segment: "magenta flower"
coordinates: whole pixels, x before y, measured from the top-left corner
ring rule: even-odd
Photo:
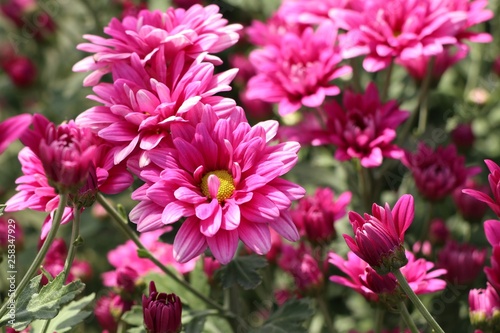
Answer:
[[[0,66],[5,72],[14,85],[19,88],[24,88],[28,87],[32,85],[36,79],[37,75],[37,68],[33,61],[27,57],[18,55],[12,57],[7,59],[3,59],[0,63]]]
[[[464,185],[464,186],[455,190],[452,195],[453,200],[458,210],[463,217],[468,220],[472,222],[477,222],[481,221],[483,217],[486,213],[488,206],[483,202],[474,197],[467,194],[463,192],[464,188],[477,191],[484,193],[489,193],[489,189],[487,185],[481,185],[476,183],[473,179],[469,178]]]
[[[491,267],[485,267],[484,269],[484,273],[485,273],[489,283],[493,286],[497,292],[500,292],[500,243],[497,245],[493,246],[493,249],[492,254],[490,258],[491,263]]]
[[[450,134],[452,142],[459,148],[468,149],[473,147],[476,138],[470,123],[461,123],[454,128]]]
[[[210,284],[211,282],[211,285],[214,281],[215,272],[221,268],[221,264],[215,259],[211,257],[205,256],[203,258],[203,270],[207,277]]]
[[[438,267],[446,269],[447,272],[446,277],[447,280],[456,285],[462,285],[471,284],[481,272],[487,255],[486,249],[479,249],[469,244],[459,244],[454,241],[449,241],[445,246],[438,254],[438,259],[437,263]]]
[[[416,153],[405,152],[403,163],[410,169],[416,185],[422,196],[431,201],[438,201],[453,193],[454,190],[465,184],[467,178],[476,174],[481,170],[477,167],[466,168],[465,163],[465,158],[457,154],[455,146],[451,145],[444,147],[440,146],[435,150],[423,143],[419,143]]]
[[[448,0],[443,2],[448,9],[455,12],[461,12],[466,14],[466,21],[461,26],[456,36],[459,41],[466,39],[472,42],[485,43],[490,43],[493,39],[490,33],[473,31],[470,28],[493,18],[494,14],[491,10],[486,8],[488,5],[488,0]]]
[[[329,16],[330,9],[339,8],[346,8],[356,10],[362,10],[364,2],[355,0],[290,0],[283,2],[279,9],[279,13],[284,17],[285,17],[287,22],[298,24],[304,24],[311,25],[320,24],[326,21],[332,20]],[[335,19],[333,20],[336,24]]]
[[[375,84],[370,83],[364,94],[357,94],[349,90],[345,92],[343,99],[343,108],[334,101],[325,108],[327,115],[327,141],[336,145],[335,158],[343,161],[355,158],[360,159],[362,166],[367,168],[381,166],[384,157],[399,159],[404,155],[402,149],[391,143],[396,137],[396,128],[409,117],[409,112],[399,109],[395,100],[384,103],[380,101],[379,94]]]
[[[227,25],[227,20],[223,19],[218,6],[214,5],[203,7],[196,4],[187,10],[170,8],[166,12],[142,10],[137,16],[127,16],[121,21],[114,17],[104,31],[111,39],[93,35],[83,35],[91,43],[83,43],[76,47],[80,50],[95,54],[82,60],[73,66],[75,72],[93,71],[84,81],[85,86],[95,86],[104,74],[109,73],[117,63],[129,63],[132,55],[138,56],[142,65],[146,67],[152,67],[157,70],[164,65],[169,63],[181,52],[185,53],[186,61],[193,60],[201,56],[205,60],[220,64],[221,60],[217,57],[206,53],[218,53],[235,44],[239,38],[238,32],[243,27],[239,24]]]
[[[296,285],[299,291],[303,293],[312,292],[319,290],[323,284],[324,279],[324,275],[318,261],[313,256],[312,250],[301,242],[300,246],[296,248],[290,245],[283,245],[280,259],[278,261],[278,265],[279,267],[293,276]]]
[[[488,283],[486,289],[472,289],[469,293],[469,314],[472,325],[481,328],[486,332],[496,332],[493,328],[499,328],[497,324],[500,317],[500,297],[497,291]]]
[[[347,275],[347,277],[334,275],[330,276],[330,280],[335,283],[343,285],[350,288],[359,293],[368,300],[374,302],[378,302],[380,292],[392,292],[396,286],[390,288],[390,286],[397,281],[392,273],[380,276],[376,271],[373,271],[369,265],[352,252],[348,252],[346,261],[336,253],[330,252],[328,261]],[[446,282],[439,277],[447,272],[443,269],[437,269],[433,270],[434,264],[424,259],[417,259],[410,251],[406,251],[407,265],[401,268],[401,272],[408,282],[413,291],[417,294],[423,294],[430,293],[442,290],[446,287]]]
[[[306,237],[310,241],[317,244],[326,243],[336,237],[336,232],[333,224],[346,215],[346,208],[349,204],[352,196],[351,192],[345,192],[340,195],[336,201],[334,198],[334,192],[328,188],[317,188],[314,196],[305,197],[298,201],[298,205],[292,212],[292,219],[296,225],[301,235]]]
[[[450,236],[450,231],[446,224],[447,223],[443,220],[438,218],[436,218],[431,221],[430,225],[429,234],[429,239],[433,244],[437,244],[440,245],[445,244],[448,240]]]
[[[103,296],[97,300],[94,310],[95,315],[97,320],[102,328],[106,331],[111,333],[116,332],[118,327],[118,323],[122,314],[130,310],[133,304],[132,302],[123,300],[120,295],[110,292],[107,295]]]
[[[246,34],[250,43],[257,46],[264,47],[271,44],[279,46],[284,35],[288,33],[293,33],[300,36],[308,25],[292,23],[287,23],[287,18],[282,15],[281,11],[277,11],[265,22],[253,20],[250,26],[245,29]]]
[[[493,210],[496,215],[500,217],[500,167],[496,163],[491,160],[484,160],[490,172],[488,179],[490,185],[491,191],[493,194],[493,199],[485,193],[481,191],[474,189],[464,189],[463,193],[467,194],[485,203]]]
[[[194,108],[204,104],[209,104],[216,110],[219,115],[224,115],[234,108],[235,102],[231,99],[212,95],[219,92],[231,90],[229,84],[236,74],[237,70],[231,70],[215,75],[213,65],[202,61],[202,56],[198,57],[191,63],[187,64],[185,60],[185,54],[180,51],[168,66],[159,67],[158,72],[153,73],[145,69],[136,54],[130,57],[131,65],[125,64],[115,65],[113,69],[114,83],[102,83],[93,88],[96,95],[88,97],[104,105],[92,107],[77,117],[76,123],[81,126],[89,128],[104,140],[118,148],[115,157],[115,164],[119,163],[135,153],[141,152],[141,166],[150,163],[146,153],[165,145],[169,138],[170,124],[174,122],[185,122],[186,114]]]
[[[251,99],[260,99],[267,102],[279,103],[279,114],[284,115],[292,113],[298,110],[303,106],[314,108],[321,106],[327,96],[333,96],[340,93],[340,89],[331,83],[331,81],[351,72],[351,68],[347,66],[338,66],[342,59],[339,53],[339,48],[336,44],[337,36],[337,28],[330,22],[325,22],[314,31],[311,27],[307,28],[300,34],[289,32],[282,36],[279,44],[270,44],[261,49],[253,51],[250,55],[250,59],[258,74],[248,82],[247,91],[247,97]]]
[[[386,68],[395,57],[397,61],[405,61],[423,56],[433,56],[442,53],[445,45],[453,45],[458,42],[456,35],[467,21],[467,12],[453,11],[446,7],[441,1],[435,0],[416,1],[386,0],[376,0],[374,1],[366,2],[363,11],[357,11],[342,9],[332,9],[329,16],[337,22],[339,26],[348,30],[342,40],[345,44],[344,55],[349,58],[361,55],[366,55],[363,64],[364,69],[370,72],[375,72]]]
[[[149,287],[149,296],[142,295],[142,302],[144,325],[148,333],[180,333],[182,325],[181,321],[182,305],[180,298],[174,294],[158,293],[154,281],[151,281]]]
[[[16,140],[27,130],[31,123],[32,117],[30,114],[23,114],[11,117],[1,122],[0,123],[0,154],[4,152],[12,142]]]
[[[5,211],[10,212],[23,210],[27,208],[50,213],[44,221],[41,237],[44,239],[51,227],[52,216],[59,203],[59,197],[54,189],[50,184],[40,156],[36,155],[33,150],[40,152],[40,147],[45,147],[43,138],[46,131],[54,134],[54,125],[41,115],[34,115],[33,120],[33,130],[24,133],[22,141],[33,148],[26,147],[21,150],[18,156],[21,163],[23,175],[16,180],[18,193],[7,201]],[[116,194],[128,188],[132,184],[133,178],[126,168],[124,164],[114,165],[113,158],[115,148],[91,134],[89,138],[85,130],[85,139],[91,141],[82,144],[88,147],[94,147],[90,159],[89,168],[92,172],[92,179],[100,192],[107,194]],[[95,189],[91,189],[90,193],[85,192],[87,188],[85,183],[78,191],[79,203],[87,203],[81,207],[85,207],[95,199]],[[79,128],[74,123],[68,124],[63,128],[69,129],[69,136],[62,136],[59,143],[64,144],[64,138],[68,140],[68,144],[83,134],[79,133]],[[66,223],[72,220],[72,208],[68,207],[64,211],[62,223]],[[56,173],[49,160],[45,160],[50,172]],[[67,169],[72,167],[71,160],[67,160]],[[44,157],[47,157],[47,152],[43,151]],[[72,136],[75,131],[77,136]]]
[[[344,238],[349,248],[357,255],[368,263],[380,274],[386,274],[403,266],[408,262],[404,254],[404,234],[413,221],[414,213],[414,200],[411,195],[405,194],[396,203],[393,209],[386,203],[384,208],[373,203],[372,210],[372,215],[365,213],[363,217],[357,213],[352,211],[348,215],[354,234],[354,239],[350,236],[344,234]]]
[[[288,211],[292,201],[304,196],[304,189],[279,177],[290,171],[297,161],[298,143],[290,142],[273,145],[268,144],[276,134],[278,123],[274,121],[263,122],[252,127],[246,122],[242,109],[236,108],[229,118],[218,119],[211,106],[205,106],[196,125],[188,123],[175,123],[171,125],[172,148],[158,149],[151,153],[152,166],[141,172],[140,177],[147,182],[133,193],[132,198],[141,202],[130,212],[130,219],[137,225],[140,232],[157,229],[186,217],[175,237],[174,244],[174,258],[180,262],[185,262],[201,254],[208,246],[216,259],[225,265],[232,259],[240,239],[253,251],[259,254],[267,253],[271,246],[270,227],[289,240],[296,241],[300,237]]]
[[[130,240],[107,253],[107,258],[109,262],[116,270],[102,273],[103,285],[110,287],[123,286],[123,283],[120,283],[119,273],[123,270],[129,270],[135,272],[131,275],[136,275],[134,282],[139,278],[143,277],[152,272],[162,272],[159,268],[147,258],[140,258],[137,253],[137,246]],[[164,228],[149,232],[145,232],[140,235],[140,239],[144,246],[161,262],[165,265],[167,265],[182,274],[188,273],[194,269],[196,264],[196,258],[182,264],[177,262],[174,258],[173,251],[173,246],[169,244],[160,241],[159,237],[171,228]],[[122,258],[127,258],[126,262]]]

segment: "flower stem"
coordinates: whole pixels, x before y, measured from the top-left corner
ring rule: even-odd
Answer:
[[[426,320],[436,333],[444,333],[444,331],[435,320],[421,301],[411,288],[406,279],[403,275],[399,269],[393,272],[397,279],[400,286],[412,302],[424,317]]]
[[[98,193],[97,200],[110,215],[112,216],[116,226],[127,235],[127,237],[135,243],[137,247],[147,253],[148,258],[168,276],[183,286],[202,301],[223,313],[228,317],[236,317],[236,315],[230,311],[224,308],[195,289],[188,283],[184,280],[179,278],[159,261],[142,243],[138,237],[128,226],[128,221],[121,216],[118,212],[105,198],[101,193]]]
[[[76,253],[76,249],[79,236],[79,230],[81,213],[79,208],[75,206],[73,212],[73,216],[74,216],[72,228],[71,241],[66,260],[64,268],[64,282],[68,278]]]
[[[387,99],[390,85],[391,81],[394,64],[394,60],[392,60],[387,70],[384,84],[381,96],[381,102],[385,102]]]
[[[385,315],[385,311],[381,306],[377,306],[376,308],[375,319],[375,333],[382,333],[384,317]]]
[[[413,333],[419,333],[419,331],[410,315],[406,306],[402,301],[399,305],[400,313],[407,326],[410,330]]]
[[[333,321],[330,315],[330,310],[329,312],[328,306],[325,301],[322,294],[321,294],[317,296],[317,301],[319,308],[323,315],[325,324],[329,333],[336,333],[336,330],[334,326]]]
[[[417,134],[421,135],[425,132],[427,123],[428,113],[428,95],[431,82],[432,81],[433,71],[435,60],[434,56],[430,58],[427,69],[426,75],[424,79],[422,84],[418,102],[417,110],[419,113],[419,117],[417,129]]]
[[[16,291],[4,304],[0,310],[0,319],[6,313],[7,307],[10,302],[14,302],[31,280],[38,270],[50,247],[53,242],[58,230],[61,223],[62,217],[66,203],[68,198],[68,194],[60,194],[59,198],[59,202],[52,224],[51,228],[48,235],[39,251],[31,265],[16,289]]]

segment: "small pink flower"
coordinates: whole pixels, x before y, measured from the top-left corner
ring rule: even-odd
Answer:
[[[204,7],[196,4],[187,10],[170,8],[166,12],[142,10],[137,16],[127,16],[121,21],[114,17],[104,31],[111,39],[93,35],[83,35],[91,43],[81,43],[77,49],[95,54],[82,60],[73,66],[75,72],[93,71],[84,81],[85,86],[95,86],[104,74],[109,73],[117,63],[129,63],[132,55],[138,56],[142,65],[156,67],[170,63],[178,53],[185,52],[186,61],[193,60],[201,55],[203,59],[220,64],[221,59],[206,53],[218,53],[235,44],[239,38],[238,31],[243,27],[238,24],[227,25],[227,20],[223,19],[218,6],[214,5]]]
[[[217,270],[221,268],[221,264],[215,259],[211,257],[205,256],[203,258],[203,270],[207,277],[210,283],[212,283],[214,279],[214,275]]]
[[[485,267],[484,270],[485,273],[489,283],[491,284],[496,291],[500,293],[500,243],[497,245],[493,246],[493,249],[492,254],[490,258],[491,263],[491,267]]]
[[[372,215],[365,213],[363,217],[357,213],[352,211],[348,214],[354,233],[354,239],[350,236],[344,234],[344,238],[349,248],[357,255],[368,263],[380,274],[384,275],[405,265],[407,262],[404,252],[404,234],[413,221],[414,213],[414,200],[411,195],[405,194],[396,203],[393,209],[386,203],[384,208],[373,203],[372,210]]]
[[[111,333],[117,332],[118,323],[122,314],[130,310],[133,304],[132,302],[123,300],[120,296],[110,291],[107,295],[103,296],[97,300],[94,310],[94,313],[101,327]]]
[[[31,59],[23,56],[17,56],[4,60],[0,63],[0,67],[3,69],[10,79],[15,86],[21,88],[25,88],[31,86],[34,82],[37,76],[37,68]]]
[[[488,283],[486,289],[472,289],[469,293],[469,314],[472,325],[483,328],[487,332],[494,332],[493,328],[499,328],[496,324],[500,316],[500,297],[497,291]]]
[[[445,244],[448,240],[450,235],[450,231],[446,224],[444,220],[436,218],[431,221],[430,228],[430,232],[429,237],[430,241],[434,244],[439,244],[437,245]]]
[[[468,176],[472,176],[481,171],[478,167],[467,168],[465,165],[465,158],[457,154],[455,146],[451,145],[444,147],[440,146],[435,150],[423,143],[419,143],[416,153],[405,152],[403,163],[410,169],[416,185],[422,196],[431,201],[438,201],[453,193],[454,190],[464,185]]]
[[[284,17],[280,11],[277,11],[265,22],[253,20],[250,26],[245,29],[246,33],[250,42],[251,43],[257,46],[264,47],[271,44],[275,45],[279,45],[284,35],[288,33],[293,33],[300,36],[308,25],[292,23],[288,23],[285,16]]]
[[[15,116],[11,117],[1,122],[0,123],[0,154],[4,152],[12,142],[16,140],[27,130],[30,125],[33,117],[29,114],[22,114]]]
[[[289,142],[272,145],[268,144],[276,134],[278,123],[274,121],[266,121],[251,127],[246,121],[242,110],[236,107],[229,118],[218,119],[210,105],[200,110],[200,120],[195,127],[190,123],[175,123],[171,125],[172,148],[158,149],[151,153],[151,166],[141,171],[140,176],[146,183],[133,193],[132,198],[141,202],[130,212],[130,220],[137,224],[140,232],[157,229],[186,217],[174,239],[174,257],[181,262],[185,262],[201,254],[208,246],[215,258],[223,264],[228,263],[234,256],[240,239],[253,251],[259,254],[266,254],[271,248],[270,227],[289,240],[296,241],[299,237],[298,232],[290,217],[289,209],[292,201],[304,196],[304,189],[280,177],[289,171],[297,161],[298,143]]]
[[[446,245],[438,254],[438,259],[437,263],[438,267],[443,268],[447,270],[446,279],[452,283],[452,284],[459,285],[471,284],[481,272],[487,255],[486,249],[479,249],[469,244],[459,244],[454,241],[450,241]]]
[[[103,285],[110,287],[125,287],[124,281],[121,281],[120,274],[124,271],[128,270],[134,273],[128,275],[135,275],[134,284],[140,278],[151,272],[162,272],[159,268],[147,258],[140,258],[137,253],[137,246],[130,240],[110,251],[107,256],[109,262],[116,270],[102,273]],[[174,260],[173,249],[172,245],[159,241],[159,237],[167,231],[166,229],[161,229],[149,232],[145,232],[140,235],[140,239],[144,246],[162,263],[171,267],[183,275],[195,269],[196,259],[191,260],[183,264],[178,263]],[[127,258],[126,262],[122,258]]]
[[[475,141],[475,136],[470,123],[463,123],[458,125],[452,130],[451,134],[451,138],[453,142],[457,147],[467,149],[472,148]]]
[[[334,198],[335,194],[330,188],[317,188],[315,192],[314,196],[308,196],[301,199],[296,207],[292,212],[292,219],[297,226],[299,233],[310,241],[316,244],[320,244],[327,243],[336,237],[336,232],[333,224],[346,215],[346,208],[349,204],[352,196],[351,192],[344,192],[335,200]]]
[[[476,189],[464,189],[463,193],[467,194],[485,203],[493,210],[496,215],[500,217],[500,167],[496,163],[491,160],[484,160],[490,172],[488,176],[488,180],[490,185],[491,191],[493,194],[493,199],[485,193]]]
[[[326,106],[327,124],[326,140],[336,146],[335,158],[342,161],[356,158],[360,160],[363,167],[368,168],[380,166],[384,157],[399,159],[404,155],[402,149],[391,143],[396,137],[396,128],[409,117],[409,112],[400,110],[395,100],[384,103],[380,102],[379,94],[375,84],[370,82],[364,94],[357,94],[348,90],[344,94],[342,107],[334,101]]]
[[[454,202],[460,213],[464,218],[473,222],[477,222],[481,221],[483,217],[486,213],[488,206],[483,202],[474,197],[462,192],[464,188],[477,191],[484,193],[489,193],[489,189],[487,185],[481,185],[475,182],[473,179],[469,178],[466,182],[463,187],[456,189],[453,193],[452,197]]]
[[[339,87],[333,85],[331,81],[351,72],[351,68],[347,66],[338,66],[342,59],[339,53],[339,49],[336,44],[337,36],[337,28],[330,22],[325,22],[318,27],[315,32],[311,27],[307,28],[300,34],[289,32],[283,35],[278,44],[270,44],[261,49],[253,51],[250,55],[250,60],[258,74],[248,81],[247,92],[247,97],[251,99],[258,99],[272,103],[279,103],[279,115],[286,115],[295,112],[303,106],[313,108],[321,106],[327,96],[334,96],[340,93]]]
[[[290,245],[283,245],[280,259],[278,261],[278,266],[286,272],[290,273],[294,277],[295,284],[300,292],[313,292],[322,286],[324,279],[322,269],[319,265],[317,260],[313,256],[311,249],[307,247],[302,243],[297,249]]]

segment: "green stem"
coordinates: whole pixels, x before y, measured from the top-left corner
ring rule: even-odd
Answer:
[[[359,61],[356,56],[355,58],[350,58],[350,63],[352,70],[352,78],[353,88],[355,92],[359,93],[362,91],[361,82],[361,77],[359,68],[360,66]]]
[[[387,70],[384,84],[381,96],[381,102],[385,102],[387,99],[390,85],[391,81],[394,64],[394,60],[392,60]]]
[[[31,280],[38,270],[50,247],[54,240],[58,230],[61,223],[62,217],[67,200],[68,196],[67,194],[60,194],[59,199],[59,204],[55,213],[51,228],[48,235],[39,251],[31,265],[21,281],[18,286],[16,291],[4,304],[0,310],[0,318],[4,316],[6,312],[9,302],[14,302]]]
[[[414,322],[405,304],[403,303],[405,302],[401,302],[399,305],[400,313],[407,326],[410,330],[413,333],[419,333],[419,331]]]
[[[431,82],[432,81],[434,65],[435,61],[435,57],[431,57],[428,64],[426,75],[422,84],[421,89],[421,93],[419,97],[418,105],[419,113],[419,118],[417,130],[417,134],[421,135],[425,132],[427,123],[428,113],[428,95]]]
[[[370,211],[372,203],[372,184],[371,179],[372,177],[369,169],[364,167],[360,164],[360,160],[355,160],[355,166],[357,170],[358,174],[358,181],[359,189],[362,205],[364,211]]]
[[[322,312],[325,324],[327,328],[327,331],[331,333],[336,333],[336,330],[334,326],[333,321],[330,315],[330,310],[329,312],[328,306],[325,301],[322,294],[321,294],[317,296],[317,301],[320,311]]]
[[[426,218],[424,221],[419,239],[422,244],[420,245],[423,245],[423,243],[428,237],[431,224],[431,222],[433,215],[434,208],[434,204],[432,201],[428,201],[428,209],[426,214]]]
[[[79,208],[75,206],[73,210],[73,214],[74,218],[72,228],[71,241],[69,249],[64,268],[64,282],[69,275],[71,268],[73,262],[76,254],[76,249],[78,241],[79,235],[80,237],[79,230],[81,213]]]
[[[383,323],[385,315],[385,311],[381,306],[377,306],[376,308],[375,319],[375,333],[381,333],[383,328]]]
[[[421,301],[411,288],[406,279],[403,275],[399,269],[393,272],[397,279],[400,286],[409,298],[411,301],[424,317],[429,324],[434,330],[437,333],[444,333],[444,331],[435,320]]]
[[[223,313],[229,317],[235,317],[235,314],[225,309],[220,305],[199,292],[184,280],[179,278],[166,267],[157,259],[153,255],[141,242],[138,237],[128,226],[128,221],[121,216],[118,212],[105,198],[101,193],[98,193],[97,200],[113,218],[113,220],[118,228],[127,235],[129,239],[135,243],[137,247],[147,253],[149,259],[167,275],[175,281],[183,286],[202,301]]]

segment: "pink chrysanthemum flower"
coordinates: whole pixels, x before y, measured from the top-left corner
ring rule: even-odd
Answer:
[[[458,155],[454,145],[450,145],[446,147],[439,146],[437,149],[433,149],[424,143],[419,143],[416,153],[406,152],[402,162],[410,169],[417,188],[423,197],[432,201],[438,201],[453,193],[453,191],[465,184],[467,178],[480,172],[480,168],[474,167],[469,168],[465,166],[465,157]]]
[[[236,74],[237,70],[231,70],[215,75],[213,65],[202,61],[202,56],[198,57],[193,63],[186,64],[184,54],[180,51],[170,65],[164,66],[154,75],[144,69],[136,55],[131,55],[131,65],[125,64],[116,65],[113,69],[114,83],[102,83],[93,88],[96,94],[88,97],[103,104],[89,109],[77,117],[76,122],[81,126],[89,128],[100,137],[118,148],[114,160],[117,164],[126,159],[135,152],[141,152],[141,167],[148,164],[147,152],[165,144],[169,139],[169,128],[171,123],[178,121],[184,122],[187,113],[198,104],[210,104],[220,116],[232,111],[235,103],[232,99],[212,95],[219,92],[231,90],[229,84]],[[151,78],[156,75],[157,79]]]
[[[396,128],[409,117],[409,112],[400,110],[395,99],[383,104],[380,100],[378,90],[375,84],[370,83],[364,94],[357,94],[349,90],[344,93],[343,108],[334,101],[325,108],[327,115],[327,140],[337,146],[335,158],[343,161],[355,158],[359,159],[362,166],[367,168],[381,166],[384,157],[399,159],[404,155],[402,149],[391,143],[396,137]]]
[[[292,275],[299,292],[305,293],[318,291],[323,284],[324,278],[323,269],[313,255],[311,248],[305,246],[302,242],[299,247],[296,248],[290,245],[283,245],[280,259],[278,261],[278,266],[286,272]]]
[[[250,43],[257,46],[264,47],[271,44],[279,45],[284,35],[288,33],[293,33],[300,36],[307,26],[303,24],[289,23],[287,22],[286,17],[283,16],[280,11],[277,11],[265,22],[253,20],[250,26],[245,29],[246,34]]]
[[[496,215],[500,217],[500,167],[496,163],[491,160],[484,160],[490,172],[488,176],[488,180],[490,185],[491,191],[493,194],[493,199],[485,193],[471,188],[462,190],[462,192],[471,196],[485,203],[493,210]]]
[[[141,202],[130,212],[130,219],[138,225],[138,231],[153,230],[177,222],[181,217],[186,217],[175,237],[174,244],[174,258],[180,262],[185,262],[202,253],[208,246],[216,259],[225,265],[232,259],[240,239],[252,250],[259,254],[267,253],[271,246],[270,227],[289,240],[296,241],[300,237],[288,211],[292,200],[302,198],[305,189],[279,177],[290,171],[297,161],[298,144],[294,142],[268,145],[277,132],[278,123],[274,121],[263,122],[251,127],[246,121],[242,110],[237,107],[229,118],[219,119],[210,106],[205,106],[196,125],[178,122],[171,125],[173,148],[163,148],[151,152],[151,159],[156,166],[141,171],[140,176],[147,183],[133,193],[132,198]]]
[[[346,260],[334,252],[329,252],[329,263],[335,266],[347,275],[347,277],[334,275],[330,277],[331,281],[348,287],[363,295],[367,300],[377,302],[379,301],[379,296],[377,291],[382,290],[381,282],[386,281],[383,285],[387,286],[389,282],[383,278],[388,278],[397,281],[392,273],[375,278],[376,272],[370,270],[370,266],[353,252],[348,252]],[[414,255],[410,251],[406,251],[407,265],[401,268],[401,272],[408,282],[413,291],[417,294],[422,294],[431,293],[442,290],[446,287],[446,282],[438,277],[445,274],[447,270],[441,269],[434,269],[434,264],[424,259],[416,259]],[[380,283],[375,284],[376,280]]]
[[[199,5],[193,5],[189,10],[169,8],[166,12],[142,10],[137,16],[127,16],[121,21],[114,17],[103,31],[112,38],[105,38],[93,35],[83,35],[91,43],[83,43],[78,46],[78,50],[95,53],[74,65],[73,70],[78,72],[93,71],[84,81],[84,86],[93,86],[97,84],[103,75],[110,72],[117,63],[129,62],[132,54],[136,54],[144,66],[158,67],[170,62],[181,51],[185,52],[186,60],[194,59],[203,53],[203,59],[219,64],[221,60],[217,57],[206,53],[217,53],[235,44],[239,38],[238,32],[243,27],[239,24],[227,25],[227,20],[223,19],[218,6],[214,5],[203,7]]]
[[[368,263],[380,274],[386,274],[403,266],[408,262],[404,254],[404,234],[413,221],[414,213],[414,198],[410,195],[406,194],[399,199],[392,210],[386,202],[385,207],[383,207],[373,204],[372,209],[372,215],[365,213],[363,217],[357,213],[352,211],[348,214],[354,233],[354,238],[344,234],[344,238],[349,248],[357,255]]]
[[[462,285],[471,284],[482,271],[487,254],[485,249],[479,249],[467,243],[459,244],[454,241],[450,241],[445,246],[438,254],[438,259],[437,263],[438,267],[443,268],[447,270],[446,279],[456,285]]]
[[[350,203],[352,195],[349,191],[343,193],[335,200],[333,191],[328,188],[317,188],[314,195],[305,197],[299,200],[298,204],[292,212],[292,218],[298,229],[301,236],[305,236],[308,240],[316,244],[327,243],[336,237],[337,233],[333,224],[346,215],[346,208]]]
[[[52,216],[59,203],[59,197],[54,189],[49,183],[41,158],[29,147],[25,147],[20,151],[18,156],[21,163],[23,175],[16,180],[18,193],[7,201],[5,210],[9,212],[20,211],[28,208],[38,211],[50,212],[44,222],[41,237],[45,238],[51,226]],[[87,189],[86,183],[78,190],[79,199],[87,199],[92,202],[96,190],[106,194],[116,194],[128,188],[133,183],[133,177],[126,169],[124,163],[117,165],[113,163],[114,148],[92,135],[90,144],[97,147],[92,152],[91,164],[92,176],[87,177],[95,183],[96,189]],[[23,139],[36,150],[36,141],[40,143],[41,137],[50,124],[46,118],[40,115],[35,115],[33,119],[33,131],[24,133]],[[62,223],[68,223],[72,218],[72,208],[68,207],[64,211]],[[88,190],[92,198],[86,198]]]
[[[355,10],[363,10],[363,1],[355,0],[284,0],[278,11],[286,20],[288,22],[298,24],[296,23],[311,25],[320,24],[326,21],[330,21],[332,20],[329,15],[330,10],[336,8],[345,8]],[[335,23],[335,18],[333,20]]]
[[[459,41],[466,39],[472,42],[485,43],[490,43],[493,39],[490,33],[480,32],[470,30],[473,26],[490,20],[494,15],[493,11],[486,8],[488,5],[488,0],[446,0],[441,2],[450,11],[466,13],[466,20],[457,33],[456,37]]]
[[[130,239],[124,244],[119,246],[108,253],[107,257],[110,264],[117,269],[102,274],[103,284],[109,287],[123,286],[124,284],[120,282],[119,271],[123,269],[130,270],[135,276],[134,282],[138,279],[146,275],[151,272],[162,272],[159,268],[147,258],[140,258],[137,253],[137,246]],[[174,260],[173,250],[173,246],[169,244],[160,241],[159,237],[169,230],[164,228],[149,232],[145,232],[140,235],[140,239],[144,246],[162,263],[171,267],[182,274],[188,273],[194,269],[196,264],[196,258],[181,264]],[[126,262],[122,258],[127,258]]]
[[[424,56],[432,56],[442,53],[445,46],[457,43],[456,35],[467,20],[467,12],[449,10],[440,0],[409,1],[393,0],[376,0],[365,3],[364,10],[358,11],[339,9],[330,10],[330,16],[341,27],[348,30],[342,41],[345,46],[343,54],[349,58],[361,55],[366,55],[363,64],[364,69],[370,72],[375,72],[386,68],[394,58],[403,61],[414,59]]]
[[[340,89],[330,82],[335,79],[351,72],[351,68],[347,66],[338,66],[342,59],[339,53],[339,48],[336,44],[337,38],[337,28],[330,22],[324,22],[315,31],[310,27],[305,29],[302,34],[288,33],[282,36],[279,44],[267,45],[265,48],[253,51],[250,55],[250,60],[256,69],[257,75],[248,82],[247,97],[251,99],[260,99],[266,102],[279,103],[278,112],[282,115],[290,114],[298,110],[303,106],[314,108],[321,106],[327,96],[333,96],[340,93]]]
[[[488,282],[486,289],[472,289],[469,293],[469,312],[470,320],[473,326],[481,328],[486,332],[497,332],[498,327],[498,323],[500,319],[500,295]]]
[[[29,114],[23,114],[11,117],[1,122],[0,123],[0,154],[4,152],[12,142],[19,138],[23,133],[23,132],[27,130],[31,123],[32,116]]]

